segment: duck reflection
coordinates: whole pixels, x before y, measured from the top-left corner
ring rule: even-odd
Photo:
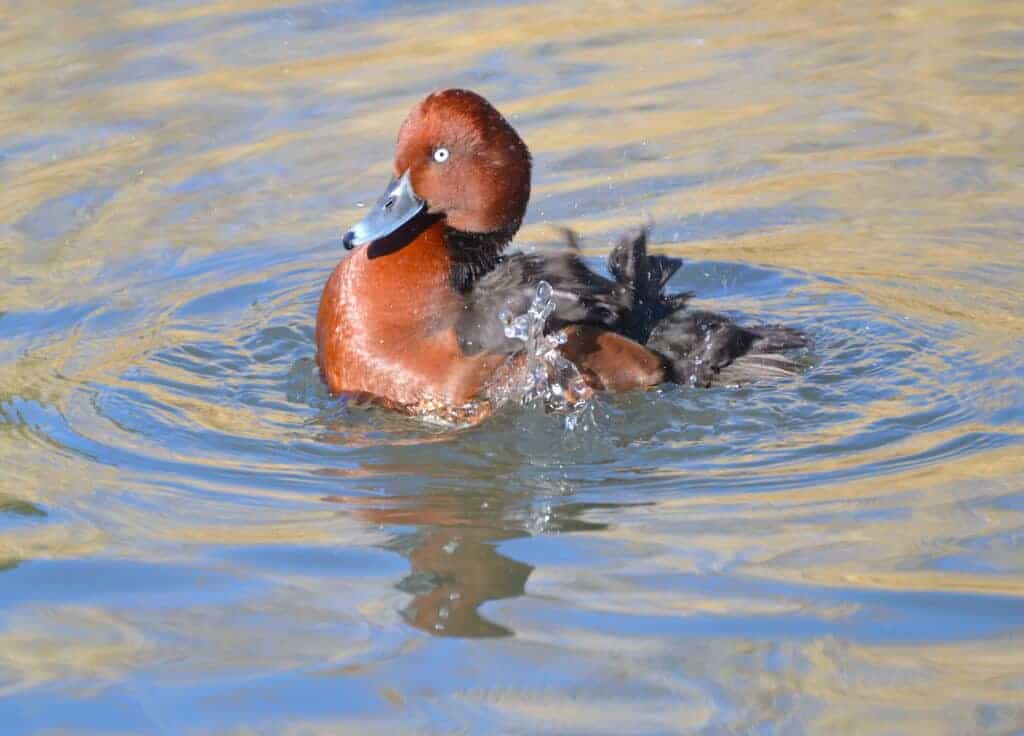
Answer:
[[[492,529],[469,526],[426,526],[410,534],[399,535],[390,546],[408,559],[412,568],[411,572],[397,584],[399,589],[414,596],[402,613],[407,622],[419,629],[443,636],[482,637],[510,636],[512,631],[483,617],[478,608],[486,601],[515,597],[524,594],[526,581],[533,570],[533,566],[514,560],[499,552],[495,545],[503,540],[526,536],[525,531]]]
[[[533,566],[513,559],[498,550],[500,542],[542,532],[591,531],[605,529],[608,525],[586,521],[579,517],[588,509],[613,505],[569,503],[544,508],[541,514],[531,510],[529,499],[500,491],[483,493],[461,491],[428,491],[422,494],[393,496],[385,500],[333,496],[325,500],[347,504],[350,513],[367,522],[392,527],[413,527],[408,531],[398,531],[388,546],[409,560],[411,571],[396,586],[413,598],[401,614],[410,625],[434,635],[477,638],[512,636],[513,631],[484,617],[479,609],[485,602],[522,596]]]

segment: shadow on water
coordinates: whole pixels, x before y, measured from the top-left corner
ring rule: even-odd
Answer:
[[[587,512],[641,506],[643,502],[573,502],[574,482],[565,468],[595,445],[584,430],[578,436],[566,429],[563,416],[545,414],[537,407],[508,407],[484,427],[461,429],[423,426],[423,422],[374,409],[334,407],[319,415],[320,441],[328,446],[369,451],[371,459],[349,468],[320,468],[316,474],[328,483],[364,489],[359,495],[329,494],[322,500],[342,506],[345,516],[384,531],[390,538],[381,547],[406,558],[411,570],[395,582],[396,588],[412,598],[400,611],[405,622],[433,636],[474,638],[511,637],[514,631],[483,616],[479,609],[487,603],[522,596],[533,566],[512,558],[499,549],[504,542],[539,535],[607,530],[608,524],[585,520]]]
[[[512,636],[514,632],[483,617],[478,609],[486,602],[522,596],[533,566],[514,560],[498,550],[500,542],[529,536],[538,531],[557,533],[597,531],[607,529],[607,524],[586,521],[580,517],[589,510],[623,508],[631,504],[604,504],[556,503],[545,508],[541,529],[530,529],[524,522],[521,505],[502,488],[477,492],[449,492],[429,486],[425,491],[417,495],[395,496],[382,500],[329,496],[324,500],[345,505],[347,514],[364,522],[388,527],[394,536],[384,547],[405,557],[412,568],[397,584],[398,589],[413,597],[401,614],[413,626],[433,635],[475,638]]]

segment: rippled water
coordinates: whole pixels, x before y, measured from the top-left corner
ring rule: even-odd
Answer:
[[[1016,2],[715,5],[708,3],[476,3],[454,11],[445,4],[169,2],[0,4],[0,719],[4,733],[103,732],[888,733],[1012,733],[1024,730],[1024,108],[1024,6]],[[597,401],[591,418],[572,433],[558,416],[511,408],[477,429],[446,429],[329,399],[314,372],[312,330],[320,287],[342,252],[337,238],[386,182],[394,133],[407,108],[429,90],[453,84],[479,89],[508,114],[535,153],[535,188],[522,243],[556,244],[562,224],[580,230],[596,265],[623,229],[651,220],[654,249],[689,259],[671,287],[699,292],[701,306],[805,328],[817,342],[806,375],[788,384],[707,391],[679,387]]]

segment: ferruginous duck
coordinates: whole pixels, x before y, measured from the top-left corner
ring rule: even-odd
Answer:
[[[528,308],[541,280],[551,285],[555,306],[544,330],[563,333],[562,356],[573,362],[591,389],[602,391],[640,390],[669,380],[697,385],[736,384],[796,374],[798,365],[780,352],[809,344],[803,332],[780,326],[740,326],[724,316],[686,308],[691,294],[664,294],[666,284],[683,263],[679,258],[648,255],[644,231],[623,238],[609,256],[610,279],[591,271],[572,246],[557,254],[503,254],[523,220],[530,194],[531,158],[527,146],[503,116],[483,97],[468,90],[450,89],[431,94],[414,107],[400,128],[394,160],[394,177],[366,216],[343,236],[342,243],[351,253],[336,266],[322,293],[316,326],[317,360],[330,393],[355,396],[411,413],[473,423],[489,415],[523,364],[523,342],[506,336],[502,313],[520,314]]]

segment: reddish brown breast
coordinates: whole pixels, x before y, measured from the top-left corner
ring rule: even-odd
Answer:
[[[491,355],[465,356],[459,347],[454,328],[455,319],[462,308],[462,298],[449,287],[450,261],[444,241],[443,224],[439,221],[418,235],[410,244],[388,253],[374,244],[358,249],[336,267],[324,289],[319,308],[316,333],[319,366],[331,393],[358,393],[384,399],[388,404],[409,408],[433,404],[455,406],[469,402],[480,393],[487,379],[505,358]]]

